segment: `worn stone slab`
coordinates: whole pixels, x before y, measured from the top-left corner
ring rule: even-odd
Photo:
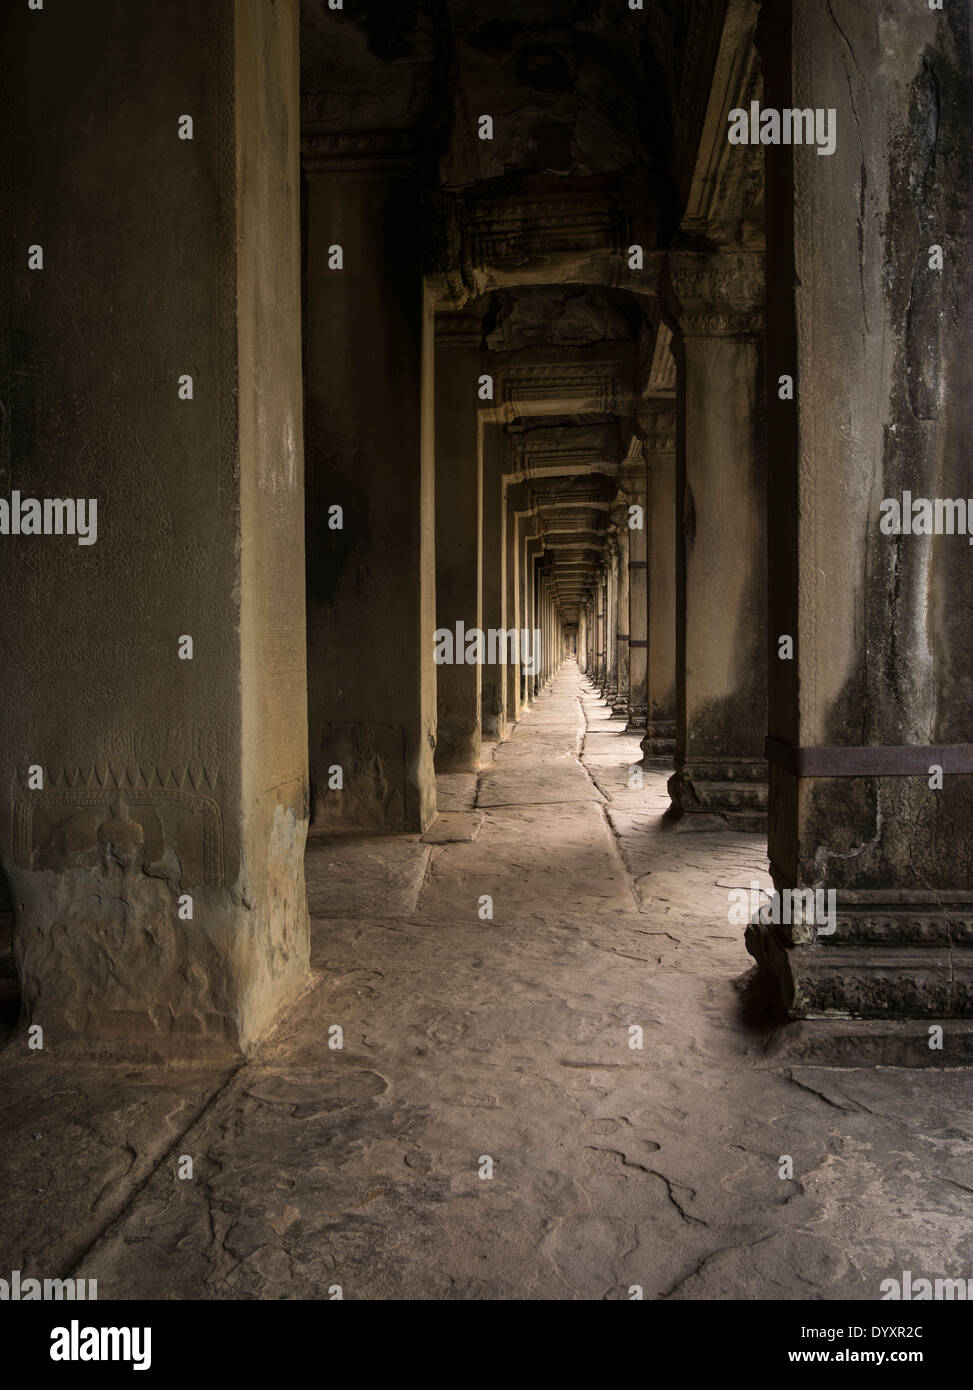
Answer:
[[[439,774],[436,778],[436,787],[437,807],[440,814],[447,813],[469,811],[473,808],[475,801],[478,773]]]
[[[430,849],[418,836],[406,835],[309,838],[305,864],[309,913],[313,916],[360,915],[374,914],[407,915],[413,910],[423,880]]]
[[[584,738],[583,755],[586,760],[616,764],[623,761],[629,765],[642,763],[641,735],[621,732],[603,732],[596,729],[588,732]]]
[[[472,811],[441,812],[421,838],[423,844],[433,844],[460,843],[474,841],[483,823],[483,812]]]
[[[16,1040],[5,1049],[0,1065],[0,1270],[20,1269],[25,1277],[63,1277],[164,1158],[180,1135],[191,1126],[233,1071],[204,1068],[111,1066],[88,1063],[65,1067],[50,1049],[27,1053]]]
[[[601,909],[632,912],[636,905],[613,839],[600,809],[591,803],[570,802],[550,805],[506,807],[490,812],[476,842],[435,852],[417,907],[418,915],[449,922],[477,918],[481,896],[487,895],[493,899],[494,921],[534,914],[538,920],[573,917]]]
[[[551,804],[567,802],[603,802],[604,798],[581,766],[571,758],[552,765],[548,758],[486,770],[481,778],[477,801],[478,808],[484,808],[532,804]]]

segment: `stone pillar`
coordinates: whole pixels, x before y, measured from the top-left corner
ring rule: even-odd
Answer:
[[[506,627],[505,573],[506,561],[506,509],[504,503],[503,462],[503,434],[500,426],[481,422],[480,437],[482,491],[482,550],[481,569],[482,625],[485,631],[503,632]],[[480,672],[482,733],[483,739],[500,740],[506,737],[506,650],[498,646],[496,662],[485,661]]]
[[[546,568],[541,577],[541,592],[542,596],[541,607],[542,653],[541,685],[546,684],[551,672],[551,653],[550,649],[551,633],[550,610],[550,583]]]
[[[628,505],[627,498],[624,504],[613,511],[612,515],[617,528],[617,560],[618,570],[616,629],[616,689],[612,710],[613,714],[628,717],[629,709],[629,605],[629,558],[630,538]]]
[[[599,624],[600,650],[599,654],[602,665],[602,677],[599,682],[600,694],[605,696],[612,673],[612,660],[610,654],[609,633],[612,629],[612,561],[606,553],[602,571],[602,611]]]
[[[538,564],[538,616],[541,633],[540,649],[541,653],[539,676],[539,683],[542,687],[547,674],[547,643],[549,628],[547,617],[547,582],[546,567],[542,562]]]
[[[668,784],[675,814],[705,815],[707,824],[759,829],[765,825],[767,778],[764,745],[766,726],[766,470],[763,342],[763,258],[748,252],[712,254],[677,252],[670,257],[670,281],[681,330],[676,340],[678,393],[677,498],[681,520],[677,535],[677,739],[674,774]]]
[[[647,687],[648,599],[647,584],[647,530],[648,522],[643,470],[643,491],[630,494],[630,503],[642,509],[642,527],[630,529],[628,540],[629,643],[629,687],[627,732],[646,733]]]
[[[522,537],[525,485],[507,483],[504,502],[506,534],[505,545],[505,628],[517,630],[522,625],[520,597],[523,543]],[[519,655],[519,648],[507,653],[506,674],[506,709],[508,722],[513,723],[519,718],[522,703]]]
[[[482,331],[478,316],[467,313],[437,313],[436,322],[435,387],[435,543],[436,629],[455,633],[460,621],[466,630],[482,628],[481,578],[482,522],[480,509],[482,460],[477,392]],[[476,771],[479,767],[481,746],[480,663],[467,664],[464,650],[453,650],[453,661],[437,665],[437,735],[435,766],[438,772]]]
[[[537,670],[539,658],[539,647],[535,632],[539,626],[538,611],[538,578],[537,567],[543,553],[543,543],[536,535],[536,518],[532,518],[530,534],[526,537],[525,554],[525,619],[523,624],[528,630],[528,651],[531,662],[524,662],[524,678],[525,700],[529,703],[536,697],[538,686]]]
[[[419,170],[396,142],[385,149],[379,139],[364,152],[355,137],[304,135],[307,187],[306,354],[308,453],[308,638],[310,754],[316,828],[422,831],[435,814],[436,667],[434,663],[435,595],[433,413],[433,311],[422,280]],[[331,529],[334,505],[343,510],[341,529]],[[334,767],[341,768],[343,787],[335,788]],[[335,268],[336,247],[342,252],[342,268]]]
[[[562,634],[561,629],[560,616],[558,611],[554,577],[552,571],[548,581],[548,674],[549,678],[553,678],[559,666],[561,657],[559,648]]]
[[[615,536],[611,533],[606,549],[606,662],[605,685],[602,693],[609,707],[613,704],[617,679],[616,646],[618,600],[618,548]]]
[[[587,675],[593,685],[597,684],[598,660],[598,641],[599,621],[598,617],[599,601],[598,582],[596,578],[588,600],[588,656]]]
[[[606,639],[606,630],[608,603],[608,595],[607,572],[603,556],[599,562],[597,596],[598,594],[597,625],[598,642],[597,657],[597,683],[599,694],[603,695],[607,682]]]
[[[967,615],[972,551],[951,507],[940,508],[946,534],[933,534],[937,501],[973,498],[973,179],[971,49],[973,18],[968,7],[896,6],[894,43],[889,43],[886,6],[843,7],[840,29],[825,4],[781,5],[767,18],[767,102],[836,110],[835,155],[819,158],[813,148],[768,150],[768,330],[771,472],[770,755],[770,857],[776,887],[837,892],[836,929],[821,934],[814,925],[754,925],[747,940],[777,998],[793,1016],[910,1019],[867,1056],[912,1065],[971,1060],[970,1030],[948,1025],[938,1053],[922,1020],[973,1016],[973,752],[970,741],[973,652]],[[780,377],[794,378],[793,399],[781,399]]]
[[[675,752],[676,732],[676,423],[674,403],[663,401],[645,410],[643,449],[646,467],[647,588],[648,606],[647,722],[642,747],[646,758],[671,766]]]
[[[130,1057],[211,1059],[246,1049],[307,979],[308,935],[302,861],[307,822],[299,209],[298,17],[296,0],[276,5],[175,0],[169,5],[7,7],[2,74],[13,131],[8,147],[10,251],[2,287],[5,352],[0,494],[66,501],[68,533],[6,535],[0,540],[2,683],[0,698],[0,845],[15,907],[14,948],[23,1001],[22,1026],[41,1025],[45,1048]],[[192,142],[177,135],[182,112],[194,118]],[[28,247],[42,247],[43,267],[28,269]]]
[[[605,614],[604,610],[605,596],[604,569],[603,563],[599,560],[594,587],[593,599],[594,662],[591,674],[592,682],[600,692],[604,676],[604,646]]]

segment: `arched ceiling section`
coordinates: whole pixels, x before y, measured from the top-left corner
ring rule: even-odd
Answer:
[[[507,480],[532,512],[566,622],[576,621],[579,605],[591,589],[619,508],[637,486],[646,403],[653,390],[669,394],[669,348],[658,336],[658,295],[665,252],[689,201],[702,204],[696,158],[728,0],[645,0],[641,11],[617,0],[359,0],[336,13],[325,0],[302,0],[302,112],[305,140],[324,142],[352,127],[360,146],[418,156],[424,167],[428,284],[441,307],[480,319],[484,354],[496,381],[496,395],[484,414],[504,429]],[[492,120],[492,139],[478,138],[482,116]],[[642,247],[642,265],[633,269],[628,250]]]
[[[563,177],[583,177],[655,166],[656,176],[663,174],[672,127],[672,103],[678,75],[682,5],[652,4],[639,13],[613,0],[525,0],[512,6],[508,0],[447,0],[456,54],[457,122],[440,170],[443,188],[456,188],[516,173],[546,173]],[[481,115],[493,117],[493,140],[477,139],[475,125]]]

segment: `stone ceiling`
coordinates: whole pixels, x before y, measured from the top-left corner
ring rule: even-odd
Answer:
[[[657,344],[659,271],[691,172],[679,166],[692,158],[724,0],[646,0],[641,12],[618,0],[399,0],[393,5],[362,0],[338,13],[323,0],[304,0],[302,7],[302,118],[305,135],[347,132],[352,111],[355,132],[399,150],[405,138],[425,152],[430,281],[442,306],[480,315],[485,353],[498,387],[489,415],[506,429],[509,485],[523,484],[551,565],[564,618],[574,622],[603,555],[622,464],[639,429],[640,406],[659,370]],[[628,264],[628,246],[643,246],[644,270],[633,273]],[[479,139],[480,117],[492,117],[492,139]]]

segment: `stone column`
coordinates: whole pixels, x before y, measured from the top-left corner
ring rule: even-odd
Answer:
[[[522,626],[528,629],[528,651],[531,658],[529,671],[524,662],[524,679],[525,701],[529,703],[536,697],[538,685],[537,674],[537,665],[539,653],[535,632],[539,625],[538,616],[538,586],[537,565],[543,553],[543,543],[536,535],[536,518],[532,517],[530,531],[525,540],[525,618]]]
[[[547,643],[549,632],[547,601],[547,581],[546,568],[542,563],[538,565],[539,621],[541,632],[541,658],[539,674],[539,682],[542,687],[547,675],[548,663]]]
[[[645,410],[643,449],[645,457],[647,498],[646,512],[647,544],[648,647],[646,736],[642,745],[645,758],[671,767],[675,752],[676,732],[676,424],[674,402],[661,401]]]
[[[606,671],[605,686],[602,692],[610,709],[615,697],[617,682],[616,648],[617,637],[618,587],[618,547],[616,537],[611,533],[607,546],[606,561],[607,598],[606,605]]]
[[[598,594],[599,598],[598,615],[598,675],[597,682],[599,693],[602,697],[607,686],[607,653],[606,636],[609,608],[608,573],[605,557],[601,558],[599,566]]]
[[[973,655],[968,618],[972,551],[951,507],[940,507],[941,534],[934,534],[937,501],[973,498],[973,160],[972,16],[968,7],[897,6],[891,43],[885,6],[842,7],[840,29],[827,6],[783,4],[767,17],[767,103],[835,109],[838,145],[830,158],[804,148],[768,150],[768,329],[771,472],[770,759],[770,856],[776,887],[837,892],[836,929],[824,934],[809,924],[753,926],[747,941],[777,999],[793,1016],[916,1020],[889,1028],[843,1025],[852,1059],[941,1065],[973,1059],[970,1027],[952,1022],[935,1052],[925,1020],[973,1016],[973,751],[969,742]],[[809,1036],[840,1027],[816,1022],[803,1030]],[[778,386],[785,375],[795,381],[792,400]]]
[[[618,585],[616,623],[616,689],[612,710],[613,714],[628,717],[629,709],[629,606],[629,556],[630,540],[628,499],[611,513],[617,529],[618,567]]]
[[[505,629],[518,629],[522,625],[520,598],[523,542],[522,535],[526,489],[523,484],[511,484],[507,482],[504,503],[506,532],[505,547]],[[506,709],[508,722],[513,723],[519,718],[522,702],[519,651],[508,651],[506,667]]]
[[[316,828],[423,831],[435,813],[436,668],[434,663],[435,593],[433,411],[434,313],[422,279],[419,169],[399,140],[359,142],[355,136],[304,135],[307,188],[306,353],[308,452],[308,637],[310,752]],[[342,526],[333,529],[332,508],[342,507]],[[343,787],[335,788],[334,767],[341,768]],[[335,247],[342,252],[342,268],[335,268]]]
[[[606,556],[602,563],[600,587],[601,603],[599,617],[599,692],[604,697],[609,679],[609,659],[608,636],[611,618],[611,604],[610,563]]]
[[[597,578],[593,584],[588,601],[588,658],[587,675],[593,685],[597,685],[598,673],[598,634],[600,625],[598,616],[599,606],[599,586]]]
[[[604,670],[604,571],[603,564],[599,562],[595,579],[592,603],[593,607],[594,659],[591,677],[593,683],[600,692]]]
[[[480,425],[477,396],[482,330],[478,316],[468,313],[437,313],[436,322],[435,387],[435,541],[436,629],[455,633],[461,621],[465,631],[482,628],[481,571],[482,534]],[[437,664],[437,740],[434,765],[439,772],[476,771],[480,765],[481,737],[480,692],[481,664],[465,662],[465,646],[453,650],[453,661]]]
[[[681,330],[677,338],[677,503],[681,518],[677,536],[677,740],[674,775],[668,783],[675,813],[705,816],[707,824],[759,829],[765,825],[767,777],[764,749],[766,725],[766,470],[763,343],[763,258],[748,252],[712,254],[677,252],[670,257],[670,281]]]
[[[7,7],[4,80],[12,131],[8,146],[10,250],[1,290],[4,351],[0,494],[66,502],[68,532],[0,538],[2,686],[0,697],[0,845],[15,908],[14,945],[23,1003],[22,1026],[41,1026],[45,1052],[204,1060],[244,1051],[307,979],[308,933],[302,862],[307,820],[299,209],[298,17],[296,0],[275,5],[176,0],[170,5]],[[193,140],[179,139],[180,114],[193,116]],[[43,267],[28,269],[31,246],[42,247]]]
[[[629,644],[629,687],[627,732],[646,733],[647,681],[648,608],[646,542],[648,521],[644,488],[644,468],[643,464],[643,491],[630,494],[630,503],[642,508],[642,526],[630,529],[628,540]]]
[[[482,550],[481,569],[482,625],[485,631],[503,632],[506,627],[505,573],[506,561],[506,509],[504,503],[503,460],[503,434],[501,426],[480,422],[480,438],[482,494]],[[498,644],[496,663],[485,660],[481,670],[481,703],[482,737],[491,741],[506,738],[506,649]]]

